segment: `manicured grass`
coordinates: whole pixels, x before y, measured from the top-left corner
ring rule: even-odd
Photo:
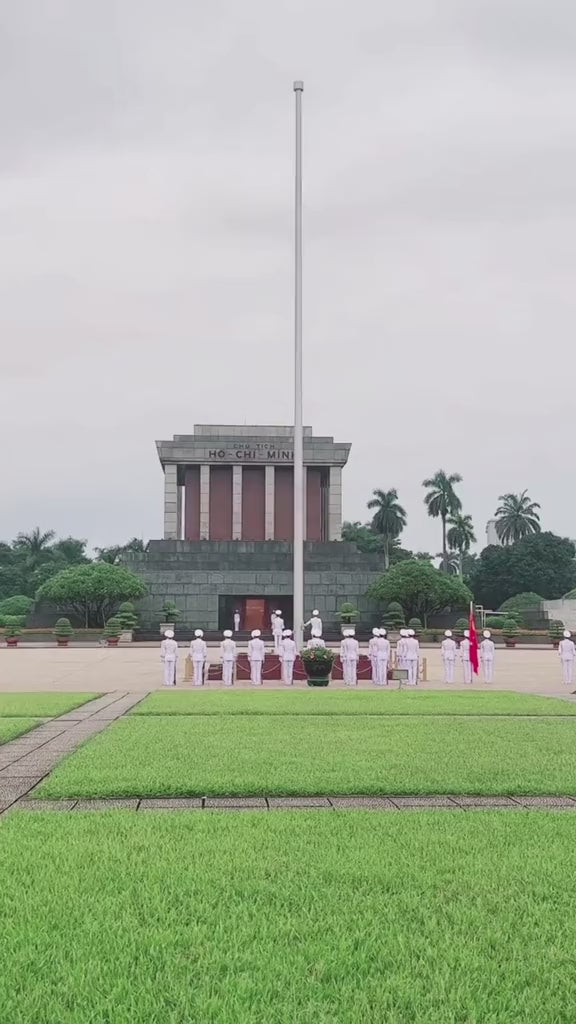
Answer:
[[[18,693],[0,693],[0,717],[19,717],[31,715],[42,717],[53,717],[65,714],[70,711],[99,696],[99,693],[70,693],[48,692],[20,692]]]
[[[317,689],[295,690],[237,690],[211,692],[201,688],[197,691],[154,692],[133,710],[133,715],[192,715],[253,714],[276,715],[309,714],[397,715],[408,714],[475,715],[576,715],[576,703],[507,691],[481,692],[459,691],[454,692],[397,690],[367,691]]]
[[[104,814],[14,814],[0,823],[0,924],[0,1002],[3,1020],[12,1024],[205,1024],[381,1024],[572,1024],[576,1002],[574,879],[576,868],[576,816],[528,811],[511,815],[496,812],[391,814],[310,812],[261,814],[175,814],[108,812]]]
[[[3,744],[29,731],[41,723],[39,720],[27,717],[18,718],[14,717],[12,718],[0,718],[0,744]]]
[[[572,719],[423,718],[339,716],[301,716],[246,716],[133,717],[119,721],[63,761],[41,785],[41,796],[128,796],[153,795],[453,793],[487,794],[576,793],[576,722]]]

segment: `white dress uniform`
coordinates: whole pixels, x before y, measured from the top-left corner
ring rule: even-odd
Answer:
[[[312,634],[316,633],[321,637],[323,630],[323,623],[318,610],[314,610],[311,619],[307,621],[304,625],[305,627],[310,626]]]
[[[343,670],[343,676],[345,685],[352,686],[357,686],[357,667],[359,655],[359,644],[354,635],[353,631],[347,630],[341,643],[340,654]]]
[[[201,686],[204,682],[204,673],[207,656],[207,645],[203,638],[203,631],[199,629],[195,631],[195,638],[190,645],[190,657],[193,665],[194,683],[195,686]]]
[[[236,644],[232,639],[232,630],[225,630],[223,634],[224,639],[221,643],[220,648],[220,652],[222,664],[222,678],[224,685],[228,686],[233,685],[234,666],[237,655],[237,649]]]
[[[377,647],[380,636],[380,629],[376,627],[372,631],[372,636],[368,644],[368,654],[371,664],[371,672],[372,682],[377,685],[378,681],[377,652]]]
[[[376,681],[378,685],[388,685],[388,666],[390,658],[390,643],[386,636],[386,630],[381,628],[377,644],[376,656],[377,658],[377,674]]]
[[[406,664],[408,671],[408,685],[417,685],[418,681],[419,656],[420,652],[419,643],[412,630],[405,642],[405,650]]]
[[[446,630],[444,634],[445,638],[441,645],[441,654],[444,670],[444,683],[452,683],[454,680],[454,671],[457,649],[456,643],[452,637],[452,631]]]
[[[399,638],[396,645],[396,664],[398,669],[407,669],[406,656],[406,648],[407,630],[401,629]]]
[[[163,679],[163,685],[168,686],[176,686],[176,671],[178,659],[178,645],[174,638],[174,632],[171,630],[167,630],[163,633],[165,638],[161,643],[161,660],[164,666]]]
[[[238,632],[240,628],[240,613],[236,610],[234,613],[233,619],[234,623],[234,632]]]
[[[279,610],[275,610],[272,628],[273,632],[275,653],[278,654],[280,650],[280,646],[285,626],[281,611]]]
[[[569,685],[572,683],[572,678],[574,661],[576,654],[576,647],[572,640],[570,631],[566,630],[564,633],[564,638],[559,642],[558,651],[562,664],[563,682]]]
[[[318,647],[326,647],[325,641],[323,639],[319,634],[313,632],[311,638],[307,642],[307,648],[312,649]]]
[[[289,687],[293,684],[294,663],[297,655],[297,649],[296,644],[292,637],[292,630],[285,630],[281,645],[280,653],[282,677],[282,682]]]
[[[487,629],[483,634],[484,638],[480,645],[480,658],[482,662],[484,682],[492,682],[493,678],[493,670],[495,645],[491,638],[491,633]]]
[[[467,629],[464,633],[464,639],[460,642],[459,651],[463,669],[464,681],[466,683],[472,683],[472,668],[470,658],[470,647],[469,632]]]
[[[247,652],[250,665],[251,679],[252,685],[262,685],[262,667],[265,657],[265,647],[264,643],[261,639],[261,634],[260,630],[253,630],[251,634],[251,639],[248,644]]]

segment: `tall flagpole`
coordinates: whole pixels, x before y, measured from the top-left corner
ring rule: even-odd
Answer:
[[[294,490],[293,584],[293,605],[294,637],[299,651],[303,640],[304,604],[304,485],[303,452],[302,349],[302,103],[303,81],[295,81],[293,86],[295,94],[295,291],[294,353],[295,363],[294,450],[293,458]]]

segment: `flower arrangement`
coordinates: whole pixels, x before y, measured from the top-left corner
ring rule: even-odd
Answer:
[[[333,664],[335,659],[335,655],[333,651],[325,647],[306,648],[301,654],[301,658],[304,669],[308,678],[308,685],[313,686],[326,686],[328,685]]]

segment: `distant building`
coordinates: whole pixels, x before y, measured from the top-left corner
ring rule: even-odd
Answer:
[[[488,520],[486,527],[487,545],[502,546],[502,543],[498,536],[496,528],[496,519]]]

